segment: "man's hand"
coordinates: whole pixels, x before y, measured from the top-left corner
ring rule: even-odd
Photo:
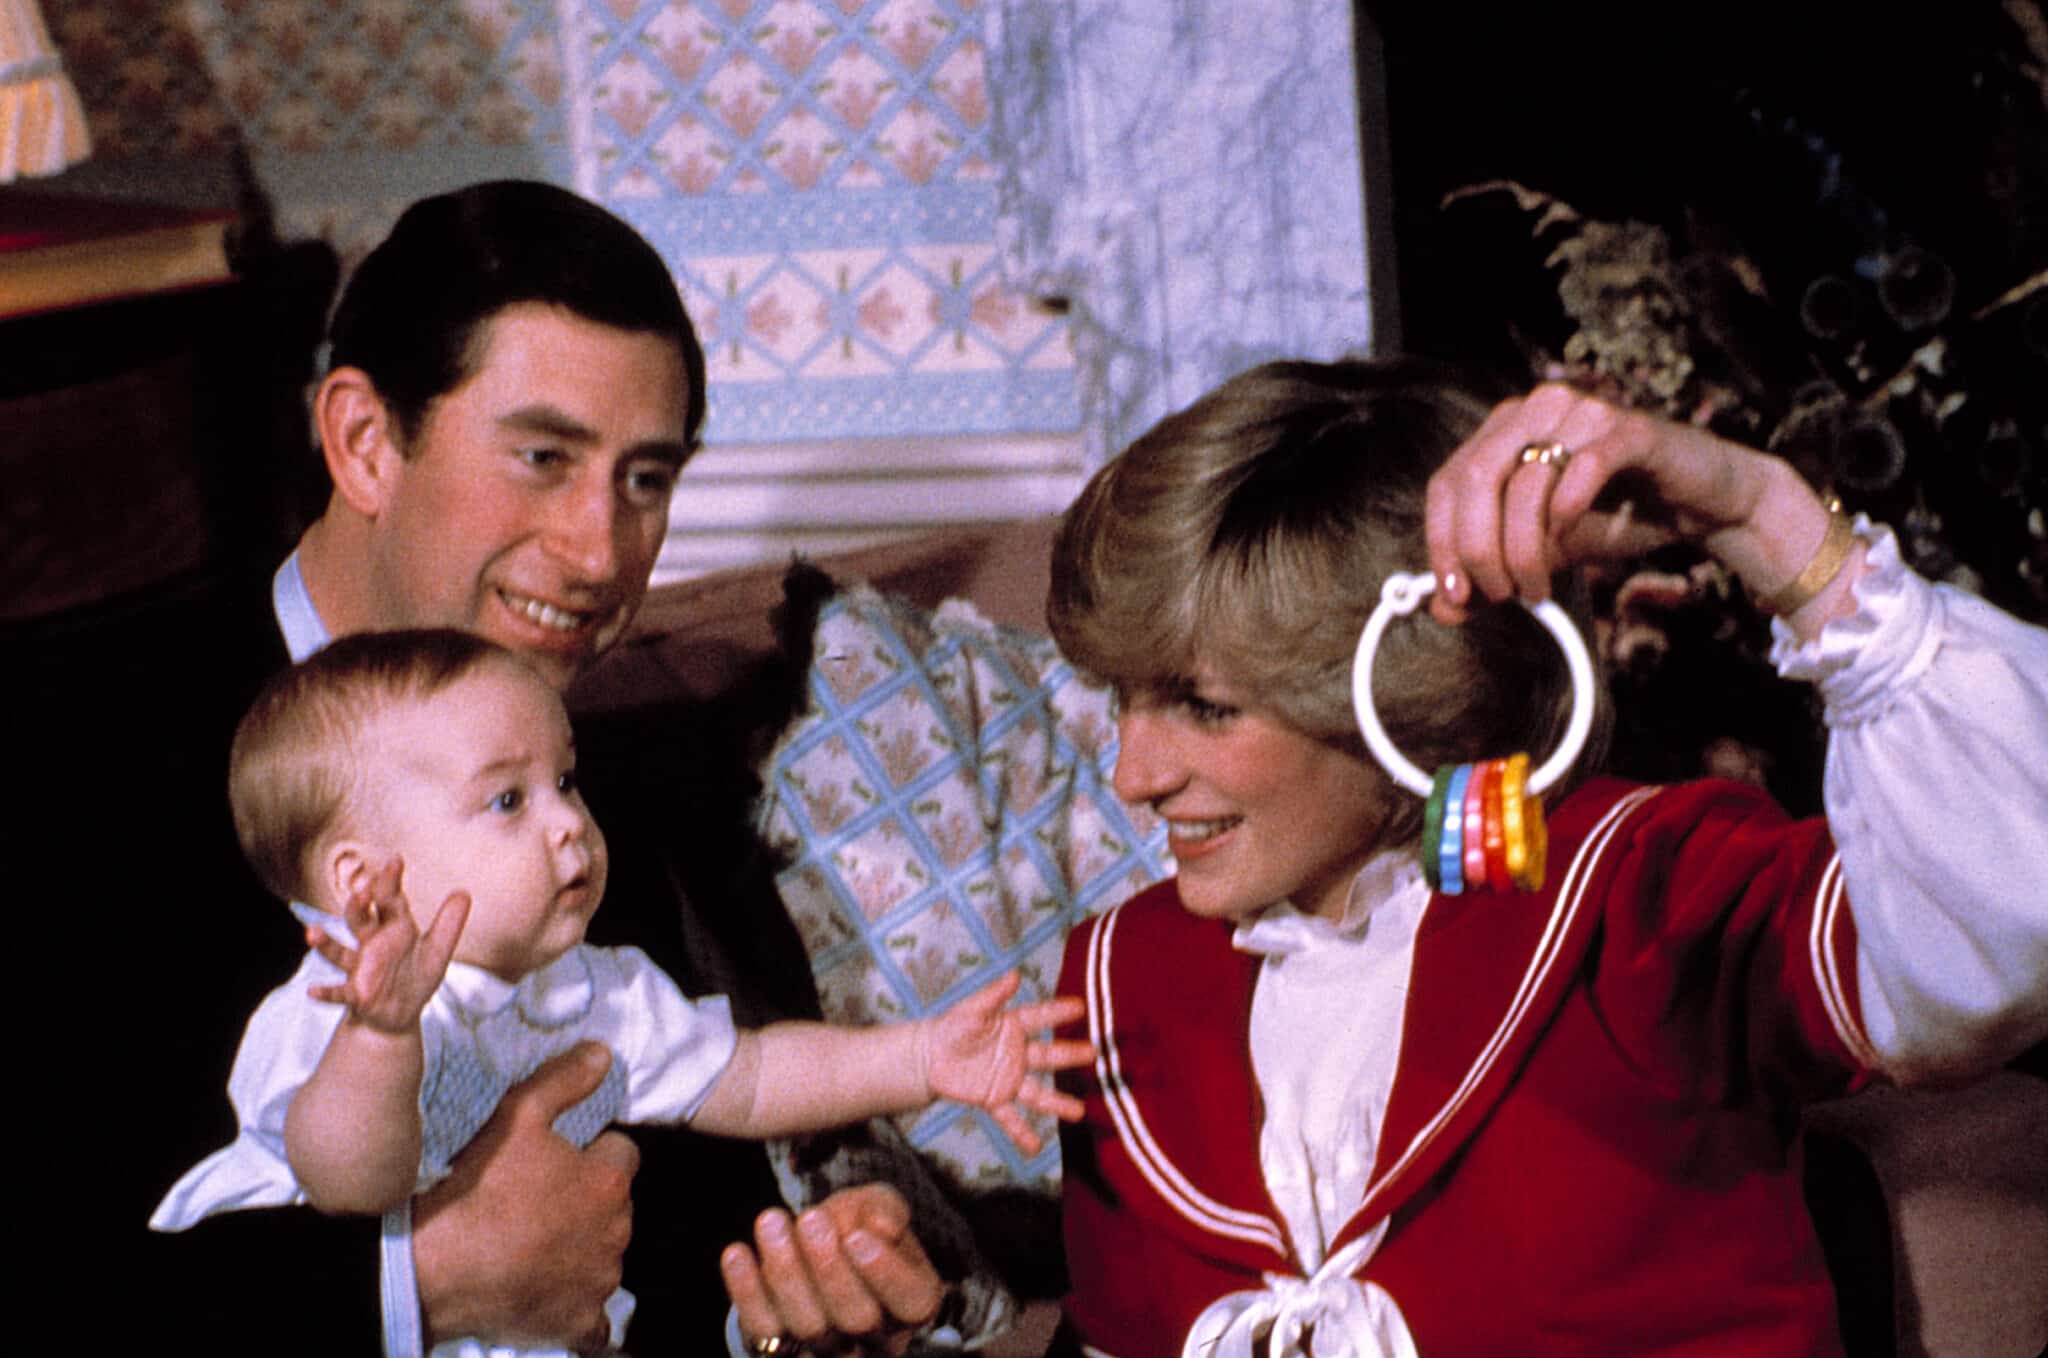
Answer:
[[[470,911],[471,899],[466,892],[454,892],[441,904],[425,935],[421,935],[402,889],[403,862],[395,857],[378,869],[369,883],[352,893],[344,908],[344,921],[356,944],[351,950],[320,929],[309,925],[306,935],[309,945],[346,974],[343,983],[310,987],[314,999],[346,1005],[355,1020],[380,1033],[405,1034],[417,1032],[421,1013],[445,975]]]
[[[937,1314],[944,1286],[910,1229],[909,1205],[894,1188],[878,1183],[840,1190],[792,1224],[787,1212],[770,1208],[756,1220],[754,1248],[735,1242],[721,1255],[721,1270],[747,1342],[784,1334],[808,1343],[835,1337],[869,1340],[868,1353],[901,1354],[908,1346],[912,1332]]]
[[[454,1161],[448,1177],[414,1202],[413,1252],[428,1341],[473,1334],[498,1342],[601,1348],[609,1334],[603,1304],[620,1283],[623,1254],[632,1232],[630,1186],[640,1157],[625,1135],[608,1131],[581,1152],[553,1131],[554,1118],[598,1088],[610,1063],[608,1051],[589,1041],[553,1060],[508,1093],[490,1120]]]

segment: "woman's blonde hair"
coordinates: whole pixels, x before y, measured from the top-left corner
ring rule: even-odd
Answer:
[[[1062,650],[1079,668],[1122,690],[1170,689],[1191,683],[1199,667],[1211,667],[1254,702],[1313,738],[1365,755],[1352,712],[1350,672],[1358,637],[1389,573],[1428,569],[1422,518],[1428,478],[1483,420],[1492,403],[1449,369],[1413,360],[1346,360],[1331,363],[1275,362],[1244,372],[1146,433],[1094,477],[1064,517],[1054,548],[1047,621]],[[1543,757],[1564,730],[1573,695],[1555,642],[1520,606],[1483,607],[1462,627],[1441,626],[1421,611],[1391,626],[1378,652],[1374,682],[1383,722],[1400,748],[1423,769],[1522,751]],[[1385,843],[1420,832],[1420,799],[1399,798]]]

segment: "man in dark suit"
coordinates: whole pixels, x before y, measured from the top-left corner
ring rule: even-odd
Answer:
[[[400,626],[459,625],[517,650],[564,688],[624,631],[639,604],[666,529],[669,499],[705,414],[703,355],[665,264],[628,225],[577,196],[544,184],[499,182],[416,203],[356,272],[333,317],[331,367],[313,398],[314,426],[334,489],[326,510],[272,579],[217,581],[27,672],[24,710],[60,733],[45,752],[50,822],[31,837],[54,882],[34,900],[45,983],[21,1031],[45,1092],[26,1205],[49,1242],[21,1326],[97,1349],[153,1335],[230,1352],[416,1352],[453,1333],[589,1347],[603,1337],[602,1301],[622,1279],[642,1298],[631,1341],[637,1353],[715,1351],[727,1304],[716,1270],[721,1242],[753,1234],[739,1277],[752,1315],[765,1287],[783,1314],[841,1329],[926,1318],[940,1285],[884,1190],[853,1190],[813,1214],[826,1231],[792,1231],[775,1198],[760,1147],[678,1133],[606,1134],[580,1152],[551,1132],[552,1116],[596,1087],[609,1061],[601,1048],[572,1051],[516,1088],[439,1186],[381,1220],[323,1218],[305,1208],[228,1213],[175,1236],[144,1231],[153,1202],[183,1169],[234,1134],[222,1086],[242,1023],[263,992],[290,974],[302,941],[238,857],[225,813],[225,754],[234,722],[265,676],[338,634]],[[749,902],[685,900],[688,874],[647,829],[659,816],[622,798],[653,781],[636,760],[695,757],[696,750],[651,750],[595,725],[582,772],[615,847],[614,881],[593,939],[639,944],[692,991],[753,977],[735,1012],[752,1022],[813,1004],[802,954],[781,912]]]

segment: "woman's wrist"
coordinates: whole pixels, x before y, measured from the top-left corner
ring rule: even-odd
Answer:
[[[1815,630],[1839,611],[1861,559],[1861,546],[1835,501],[1812,488],[1783,458],[1742,449],[1743,471],[1756,478],[1746,498],[1750,508],[1741,521],[1707,535],[1703,545],[1741,580],[1750,597],[1800,631]]]
[[[1838,501],[1830,500],[1827,505],[1828,515],[1822,537],[1801,569],[1786,583],[1759,601],[1769,611],[1780,616],[1790,617],[1817,600],[1842,573],[1856,543],[1856,537]]]

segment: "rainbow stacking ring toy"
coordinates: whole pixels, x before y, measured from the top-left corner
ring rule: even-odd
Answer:
[[[1381,639],[1392,619],[1412,613],[1437,586],[1433,575],[1396,573],[1386,581],[1378,604],[1362,632],[1353,664],[1353,705],[1359,728],[1374,757],[1397,783],[1426,800],[1420,858],[1430,888],[1448,895],[1477,890],[1539,890],[1544,882],[1547,839],[1540,795],[1562,777],[1583,750],[1596,706],[1592,662],[1582,638],[1564,610],[1551,600],[1526,606],[1557,640],[1567,660],[1574,689],[1574,709],[1559,748],[1531,773],[1527,753],[1441,768],[1431,777],[1397,750],[1379,718],[1372,689],[1373,662]]]

